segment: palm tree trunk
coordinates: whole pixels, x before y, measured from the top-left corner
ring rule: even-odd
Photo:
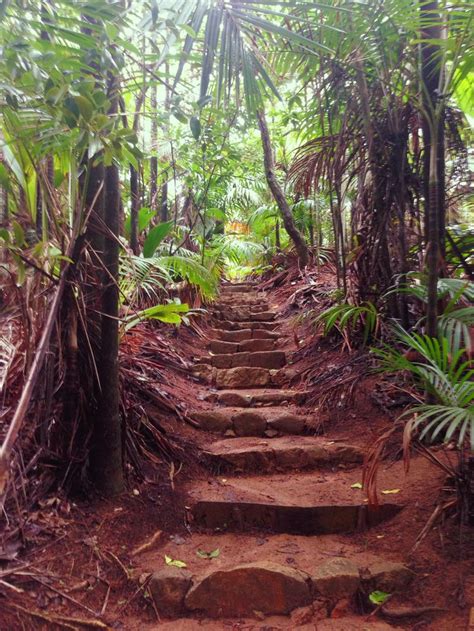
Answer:
[[[437,285],[441,270],[441,258],[444,254],[445,244],[445,196],[444,173],[444,110],[438,102],[440,84],[443,73],[443,69],[440,57],[440,48],[436,41],[441,39],[442,33],[441,17],[438,12],[438,0],[420,0],[421,70],[424,115],[423,126],[424,154],[424,176],[426,255],[426,266],[428,278],[428,296],[426,312],[426,333],[434,338],[437,334],[438,296]]]
[[[138,177],[138,173],[135,167],[131,164],[129,165],[130,181],[130,198],[131,202],[130,219],[130,247],[135,255],[139,255],[138,232],[138,222],[139,200]]]
[[[166,180],[163,184],[161,193],[160,214],[160,222],[167,222],[169,217],[168,208],[168,183]]]
[[[119,275],[119,239],[120,185],[118,168],[115,163],[105,168],[105,201],[104,221],[107,231],[104,238],[103,266],[104,270],[101,306],[102,317],[101,328],[101,343],[100,354],[97,362],[100,390],[97,411],[94,421],[94,437],[91,455],[91,469],[95,484],[105,495],[113,495],[122,491],[124,487],[122,448],[122,429],[119,406],[119,364],[118,359],[119,337],[118,325],[119,307],[118,279]],[[110,114],[116,114],[118,110],[117,89],[117,80],[109,74],[108,83],[108,91],[111,96],[111,104]]]
[[[157,207],[157,192],[158,162],[157,154],[158,136],[157,109],[157,90],[156,85],[153,85],[151,89],[151,133],[150,138],[152,155],[150,159],[150,208],[156,212]]]
[[[301,268],[305,268],[309,261],[309,252],[305,241],[295,224],[292,213],[283,191],[276,177],[272,152],[270,137],[264,111],[261,110],[257,112],[257,119],[260,131],[264,157],[264,164],[267,182],[282,216],[284,226],[294,244],[298,257]]]

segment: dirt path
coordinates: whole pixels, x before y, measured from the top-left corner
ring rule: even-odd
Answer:
[[[219,301],[196,326],[159,332],[159,344],[150,345],[154,329],[137,330],[128,340],[128,349],[146,360],[158,357],[160,370],[142,375],[150,387],[151,399],[141,398],[148,417],[161,432],[148,436],[151,451],[157,438],[166,437],[165,446],[174,446],[174,457],[152,457],[140,477],[130,475],[128,491],[114,499],[86,496],[75,501],[64,494],[48,496],[29,517],[26,531],[29,545],[13,574],[6,577],[15,585],[0,590],[0,628],[10,631],[64,629],[63,616],[94,620],[107,628],[127,631],[192,630],[273,631],[296,629],[311,631],[415,630],[428,631],[464,630],[474,601],[473,546],[465,536],[460,558],[459,525],[453,521],[431,532],[413,554],[409,552],[436,505],[445,475],[424,458],[413,456],[409,476],[405,476],[396,440],[379,468],[380,506],[368,507],[362,487],[362,461],[371,443],[392,425],[394,417],[386,414],[371,394],[383,392],[384,384],[369,371],[350,373],[354,357],[298,328],[296,337],[293,317],[303,311],[294,301],[295,282],[264,293],[253,285],[224,286]],[[320,406],[321,387],[315,392],[312,377],[300,381],[308,372],[331,389],[330,374],[344,380],[356,376],[358,385],[342,404],[332,395],[330,406]],[[391,594],[388,608],[422,608],[419,616],[393,618],[370,615],[369,595],[376,590]],[[155,391],[168,406],[153,405]],[[174,363],[161,351],[168,346],[173,350]],[[426,606],[442,607],[447,611],[426,612]]]
[[[352,544],[347,534],[360,533],[381,524],[404,509],[403,500],[395,493],[378,506],[369,507],[360,488],[363,438],[357,444],[347,443],[334,435],[314,436],[314,419],[300,403],[302,392],[284,387],[286,376],[289,341],[282,336],[277,305],[273,305],[250,284],[225,285],[215,312],[209,354],[200,360],[197,371],[211,381],[205,399],[212,405],[191,415],[203,435],[203,458],[213,476],[186,482],[188,535],[168,541],[159,550],[141,554],[140,563],[144,571],[151,573],[149,588],[164,629],[310,629],[342,631],[369,629],[392,629],[398,627],[367,616],[368,595],[377,590],[396,596],[409,588],[415,574],[399,560],[370,553],[356,538]],[[383,489],[400,488],[401,464],[381,473]],[[407,484],[417,486],[416,472]],[[175,567],[183,559],[187,568]],[[169,565],[163,563],[162,555],[167,557]]]

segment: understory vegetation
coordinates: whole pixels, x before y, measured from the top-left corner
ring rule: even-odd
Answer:
[[[217,296],[221,281],[249,278],[299,278],[311,294],[314,275],[323,270],[334,275],[338,288],[324,296],[324,310],[305,309],[304,320],[313,331],[337,340],[346,355],[368,354],[372,366],[389,373],[411,398],[399,419],[406,455],[414,445],[434,443],[455,452],[458,461],[448,471],[458,482],[464,519],[474,515],[471,480],[474,445],[474,208],[472,130],[474,123],[474,12],[470,2],[389,0],[312,2],[285,0],[123,2],[110,0],[6,0],[0,4],[0,284],[0,369],[1,409],[0,491],[6,514],[53,488],[85,492],[93,487],[106,495],[118,494],[144,461],[180,454],[142,411],[131,414],[127,401],[145,388],[146,360],[134,354],[133,337],[149,330],[164,365],[182,367],[172,349],[159,339],[160,326],[198,326],[199,317]],[[369,487],[383,446],[377,443],[369,469]],[[163,397],[160,404],[179,413],[179,406]],[[41,463],[49,474],[36,482]]]

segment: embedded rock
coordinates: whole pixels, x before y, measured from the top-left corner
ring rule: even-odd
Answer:
[[[266,428],[266,422],[265,418],[256,412],[249,411],[245,411],[234,415],[232,419],[234,430],[237,436],[256,436],[263,435]]]
[[[257,352],[258,351],[270,351],[274,349],[275,345],[275,340],[270,338],[268,339],[254,339],[243,341],[239,343],[239,351]]]
[[[149,582],[149,590],[153,599],[159,614],[175,616],[182,612],[184,608],[184,599],[191,585],[192,580],[192,576],[189,571],[172,566],[168,566],[153,573]]]
[[[238,367],[234,368],[217,370],[216,383],[217,387],[222,389],[231,388],[250,388],[269,385],[271,381],[270,371],[264,368],[244,367]]]
[[[312,577],[312,583],[314,588],[317,593],[332,599],[339,599],[353,595],[359,587],[361,581],[358,567],[350,560],[341,557],[337,557],[327,561],[317,568]]]
[[[217,400],[220,405],[231,407],[249,407],[251,404],[251,395],[245,395],[235,392],[222,392],[217,395]]]
[[[192,419],[196,421],[201,429],[213,432],[224,432],[228,429],[232,428],[232,423],[230,418],[223,413],[218,411],[213,410],[211,411],[206,411],[194,412],[192,415]]]
[[[229,569],[223,569],[212,572],[196,583],[189,591],[185,599],[186,607],[191,610],[200,610],[212,617],[238,616],[253,615],[255,611],[265,614],[287,614],[294,609],[310,604],[311,598],[310,591],[304,574],[294,569],[269,562],[259,562],[239,565]]]
[[[268,419],[268,424],[269,428],[285,433],[292,434],[298,434],[303,433],[305,426],[305,419],[303,416],[289,413],[285,413]]]
[[[369,582],[371,588],[390,593],[405,589],[410,583],[414,575],[412,571],[405,565],[401,563],[381,560],[374,563],[363,569],[361,573],[363,580]]]

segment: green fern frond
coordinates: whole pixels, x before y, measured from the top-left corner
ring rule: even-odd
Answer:
[[[370,336],[377,330],[379,323],[379,315],[375,306],[372,303],[368,302],[361,305],[352,305],[345,303],[332,306],[321,313],[314,319],[314,323],[318,325],[324,325],[323,332],[327,335],[335,328],[343,338],[347,341],[349,336],[355,333],[359,330],[362,330],[362,343],[366,344]]]
[[[164,256],[154,257],[153,260],[158,267],[166,271],[172,277],[176,280],[184,280],[198,289],[203,297],[212,298],[217,294],[218,284],[216,276],[197,259],[197,255],[192,256],[174,255]]]

